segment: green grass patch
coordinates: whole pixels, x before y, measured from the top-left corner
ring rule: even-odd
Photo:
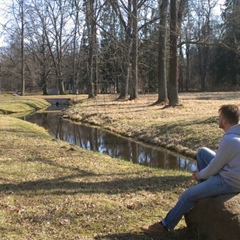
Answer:
[[[49,103],[43,99],[39,98],[38,99],[34,99],[34,97],[26,97],[18,96],[4,95],[0,95],[0,114],[1,112],[5,114],[15,113],[28,112],[45,108],[50,105],[49,104]]]

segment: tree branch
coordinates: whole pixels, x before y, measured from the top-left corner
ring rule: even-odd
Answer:
[[[231,47],[224,43],[220,41],[216,42],[212,42],[198,41],[183,41],[179,43],[178,46],[179,48],[181,45],[188,44],[200,45],[209,46],[221,46],[235,53],[240,56],[240,48],[235,48]]]

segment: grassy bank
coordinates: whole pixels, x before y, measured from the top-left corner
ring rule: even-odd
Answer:
[[[223,133],[218,127],[218,123],[217,119],[219,107],[224,104],[240,104],[240,96],[239,92],[223,92],[221,93],[184,93],[180,94],[180,102],[183,106],[172,108],[167,108],[157,105],[152,105],[157,99],[157,95],[140,95],[138,99],[134,101],[116,101],[118,95],[100,95],[94,99],[89,100],[86,96],[78,96],[74,97],[74,105],[65,112],[68,117],[78,114],[81,121],[101,126],[107,129],[138,140],[158,146],[161,146],[189,156],[194,157],[198,148],[202,146],[207,146],[213,149],[217,148],[219,140]]]
[[[0,190],[0,239],[147,239],[153,239],[148,236],[142,235],[139,231],[140,226],[157,221],[172,207],[183,190],[194,184],[189,173],[149,168],[110,158],[105,155],[85,150],[61,141],[52,139],[43,128],[6,115],[0,115],[0,161],[1,167]],[[156,95],[141,96],[137,101],[116,102],[114,95],[103,95],[89,101],[85,96],[74,96],[73,100],[74,104],[65,112],[70,117],[74,113],[78,114],[82,121],[102,126],[108,129],[140,140],[194,154],[199,146],[204,145],[215,147],[222,133],[218,128],[216,118],[218,109],[222,104],[239,102],[238,93],[181,94],[180,98],[183,105],[181,108],[162,108],[162,106],[150,106],[156,99]],[[198,240],[186,231],[183,219],[174,232],[168,234],[163,240]],[[12,112],[11,108],[25,98],[20,97],[8,104],[8,112]],[[42,96],[29,98],[37,102],[45,102]],[[0,109],[6,109],[3,101],[0,101]]]
[[[11,117],[0,115],[0,138],[1,154],[0,161],[1,167],[0,190],[0,239],[108,239],[152,239],[139,233],[139,226],[157,221],[160,217],[164,215],[173,204],[182,190],[192,184],[189,174],[176,171],[155,170],[126,162],[117,160],[104,155],[85,150],[51,138],[43,129],[35,125]],[[183,220],[179,225],[177,231],[169,234],[168,239],[186,239],[188,233],[183,228],[184,224]]]
[[[43,99],[41,98],[37,98],[33,96],[30,97],[14,96],[10,94],[3,94],[5,95],[0,95],[0,113],[4,114],[25,113],[34,111],[39,110],[45,108],[49,106],[49,103]]]

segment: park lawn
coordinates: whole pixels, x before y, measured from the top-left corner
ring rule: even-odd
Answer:
[[[76,146],[54,139],[42,128],[35,125],[10,116],[0,115],[0,161],[1,167],[0,190],[0,239],[146,239],[153,239],[142,234],[139,227],[144,224],[150,224],[162,218],[174,204],[182,191],[194,184],[189,173],[172,170],[154,169],[137,165],[111,158],[105,155],[81,149]],[[178,152],[194,156],[199,146],[205,145],[216,148],[222,133],[217,124],[217,111],[222,104],[233,103],[239,103],[239,93],[197,93],[195,94],[181,94],[180,99],[182,106],[174,108],[163,108],[163,106],[151,106],[156,99],[156,95],[144,95],[133,101],[118,102],[115,95],[100,95],[94,99],[87,99],[86,95],[72,96],[72,105],[63,114],[79,113],[83,122],[101,126],[112,131],[155,145],[160,145]],[[177,240],[183,239],[190,240],[198,239],[186,231],[184,220],[181,220],[175,231],[160,239]],[[44,102],[45,96],[28,96],[29,102]],[[8,112],[15,112],[10,110],[22,99],[27,97],[17,97],[8,106]],[[5,109],[4,103],[11,101],[6,100],[0,102],[0,109]],[[21,109],[25,105],[19,105],[19,113]],[[34,105],[24,103],[29,106]]]
[[[140,233],[140,226],[157,221],[171,208],[179,195],[182,191],[193,184],[189,173],[169,170],[154,169],[111,158],[106,155],[82,149],[59,140],[52,139],[42,127],[8,116],[0,115],[0,142],[1,150],[0,161],[0,190],[0,239],[139,239],[152,239]],[[175,232],[168,234],[167,239],[186,239],[190,235],[184,228],[185,224],[182,220]]]

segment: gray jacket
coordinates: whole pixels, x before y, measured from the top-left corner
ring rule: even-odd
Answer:
[[[202,170],[197,174],[200,179],[206,179],[218,173],[219,173],[228,184],[232,186],[240,189],[240,123],[230,128],[224,135],[219,144],[219,147],[214,158],[207,167]]]

